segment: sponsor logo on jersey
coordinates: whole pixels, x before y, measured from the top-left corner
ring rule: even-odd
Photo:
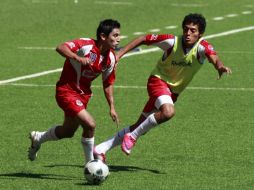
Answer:
[[[81,100],[77,99],[79,100],[76,100],[76,105],[81,106],[79,107],[83,106],[83,102],[82,104]]]
[[[177,66],[187,67],[187,66],[191,67],[191,65],[192,67],[191,62],[187,62],[181,61],[177,62],[173,60],[171,63],[172,65]]]

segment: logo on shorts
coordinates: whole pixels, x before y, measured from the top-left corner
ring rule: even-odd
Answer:
[[[76,105],[81,106],[83,106],[83,104],[80,100],[76,100]]]

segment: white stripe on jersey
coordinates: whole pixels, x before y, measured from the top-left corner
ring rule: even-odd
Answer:
[[[78,88],[80,88],[80,83],[79,83],[81,76],[81,63],[80,63],[77,61],[73,59],[70,59],[70,62],[76,72],[77,76],[77,83],[76,83]]]
[[[114,54],[111,52],[110,51],[109,56],[111,62],[109,67],[104,70],[103,69],[102,76],[102,78],[104,82],[112,72],[114,68],[116,61]]]
[[[82,75],[81,70],[81,63],[80,63],[77,61],[73,59],[70,59],[70,62],[76,72],[77,76],[76,74],[77,78],[76,79],[77,81],[76,82],[77,86],[81,91],[80,87],[80,83],[81,73]],[[87,55],[93,47],[93,45],[87,45],[82,47],[78,50],[77,54],[78,56],[83,57],[85,56],[83,55]]]
[[[205,51],[205,47],[200,44],[199,44],[197,52],[199,56],[198,58],[199,62],[203,64],[206,58]]]
[[[93,40],[90,38],[79,38],[82,40]]]
[[[84,55],[86,55],[90,52],[93,47],[93,45],[87,45],[83,46],[78,50],[77,55],[81,56],[79,57],[84,57]]]

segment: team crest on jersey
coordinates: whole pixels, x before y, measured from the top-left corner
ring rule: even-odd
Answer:
[[[76,100],[76,105],[81,106],[79,107],[83,106],[83,104],[80,100]]]
[[[157,40],[158,36],[157,34],[152,34],[150,40]]]
[[[92,52],[90,52],[90,57],[89,57],[92,62],[95,62],[97,57],[97,54]]]

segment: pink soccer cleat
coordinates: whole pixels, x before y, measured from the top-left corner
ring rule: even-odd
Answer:
[[[129,155],[131,153],[131,149],[135,146],[136,140],[132,137],[130,133],[126,133],[123,138],[123,141],[121,147],[123,152],[127,155]]]

